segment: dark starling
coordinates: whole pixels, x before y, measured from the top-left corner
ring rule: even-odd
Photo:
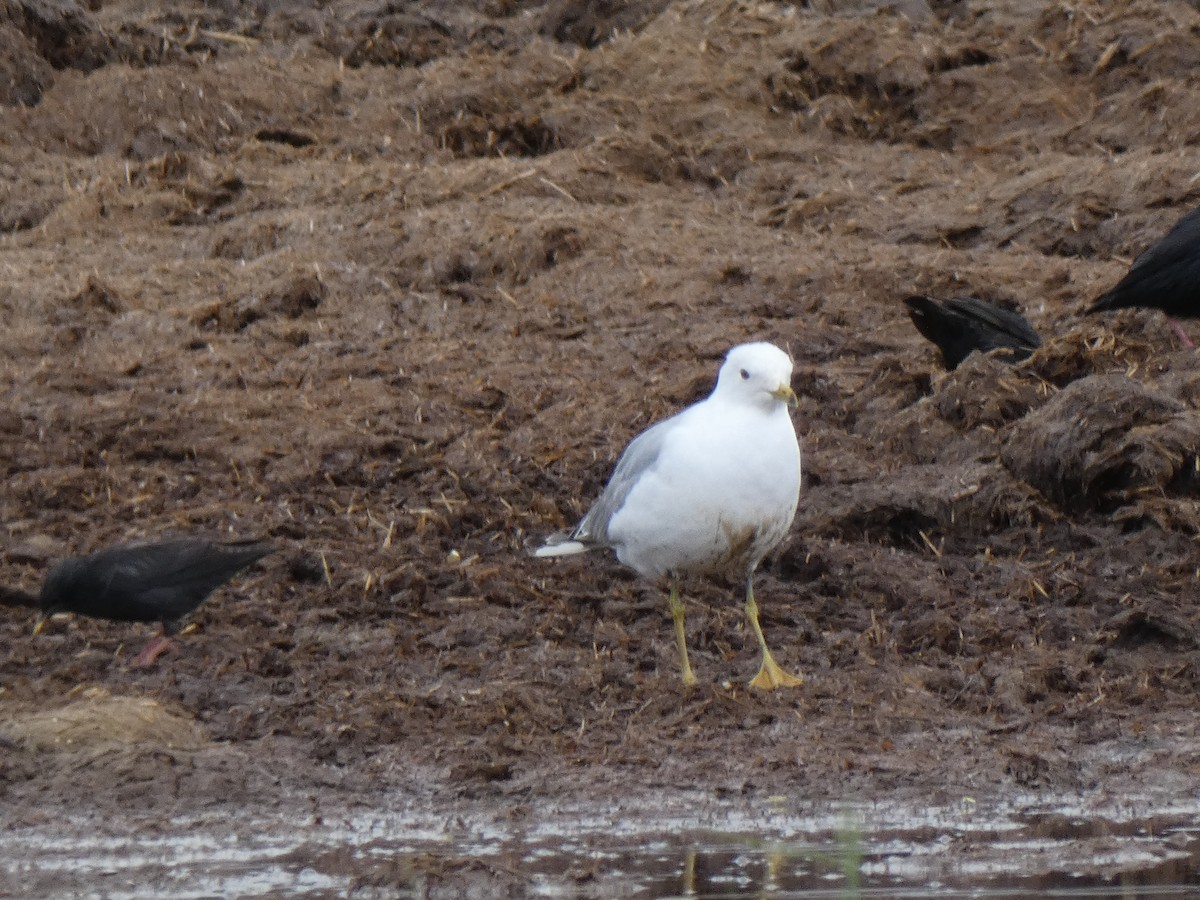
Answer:
[[[65,611],[113,621],[161,622],[162,634],[150,642],[133,662],[138,666],[149,666],[169,645],[169,636],[176,633],[180,620],[199,606],[210,593],[247,566],[276,549],[269,544],[257,542],[222,544],[200,539],[183,538],[156,543],[117,546],[86,556],[68,558],[55,565],[44,581],[39,604],[44,617]]]
[[[946,370],[953,370],[973,351],[1002,350],[1001,357],[1014,362],[1027,358],[1042,344],[1040,337],[1024,317],[1018,313],[975,298],[956,298],[941,302],[925,296],[915,295],[905,299],[911,319],[920,333],[939,347]]]
[[[1184,215],[1163,238],[1142,252],[1118,284],[1098,298],[1088,309],[1088,313],[1132,307],[1151,308],[1163,311],[1186,347],[1195,348],[1193,343],[1176,318],[1200,318],[1200,207]]]

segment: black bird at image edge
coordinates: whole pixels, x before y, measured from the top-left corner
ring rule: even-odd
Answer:
[[[1097,298],[1086,312],[1092,313],[1132,307],[1158,309],[1165,313],[1172,327],[1188,350],[1196,346],[1176,319],[1181,318],[1200,318],[1200,207],[1182,216],[1164,237],[1144,250],[1135,260],[1128,271],[1114,287]]]
[[[135,666],[150,666],[170,644],[170,636],[176,633],[181,620],[197,608],[212,592],[243,569],[277,549],[268,543],[253,541],[222,543],[196,538],[181,538],[158,542],[114,546],[89,555],[68,558],[53,566],[43,584],[38,602],[43,616],[34,632],[42,631],[47,617],[64,611],[112,621],[161,622],[163,632],[150,641],[134,661]]]
[[[904,299],[911,319],[920,333],[939,347],[946,370],[953,370],[973,351],[987,352],[1001,349],[1003,358],[1016,362],[1029,357],[1042,343],[1040,336],[1022,315],[980,299],[967,297],[938,301],[924,295],[914,295]]]

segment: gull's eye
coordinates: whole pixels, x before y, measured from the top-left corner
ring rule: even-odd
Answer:
[[[741,379],[745,381],[750,379],[750,374],[747,370],[743,368],[739,372]]]

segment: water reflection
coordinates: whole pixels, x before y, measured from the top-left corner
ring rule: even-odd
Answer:
[[[359,814],[302,821],[252,820],[234,814],[160,823],[158,832],[128,827],[130,823],[53,821],[0,831],[0,896],[73,894],[119,898],[257,895],[387,897],[494,896],[681,898],[693,900],[885,897],[910,898],[1143,898],[1196,895],[1200,879],[1200,821],[1192,809],[1140,816],[1083,815],[1062,805],[985,814],[973,809],[921,811],[873,808],[803,816],[772,815],[770,824],[731,814],[728,830],[700,830],[682,821],[664,821],[651,831],[591,811],[572,816],[559,809],[553,819],[519,831],[459,823],[449,829],[398,814]]]
[[[772,898],[776,900],[870,897],[925,898],[973,897],[988,898],[1142,898],[1195,895],[1200,881],[1200,854],[1182,852],[1169,859],[1112,846],[1107,857],[1093,860],[1111,868],[1109,872],[1048,871],[1032,875],[1031,870],[1059,838],[1043,829],[1040,838],[1008,838],[999,851],[959,869],[947,859],[939,865],[936,858],[949,856],[949,842],[942,839],[918,845],[904,836],[873,835],[865,844],[857,833],[847,833],[825,843],[777,841],[767,842],[743,835],[703,836],[693,844],[650,852],[632,846],[593,853],[587,877],[607,887],[595,894],[634,897],[710,900]],[[559,876],[582,868],[563,865],[563,857],[553,853],[539,858],[555,863],[537,870],[547,895],[560,895],[552,886],[562,884]]]

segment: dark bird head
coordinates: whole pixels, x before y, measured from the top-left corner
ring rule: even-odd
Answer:
[[[72,587],[76,581],[75,574],[83,560],[79,556],[61,561],[52,568],[43,583],[39,598],[39,605],[42,615],[48,617],[57,613],[71,611],[71,601]]]
[[[59,613],[74,611],[73,596],[79,581],[77,573],[83,562],[82,557],[73,557],[61,561],[54,566],[45,578],[38,599],[40,615],[33,632],[35,636],[42,633],[49,618]]]

